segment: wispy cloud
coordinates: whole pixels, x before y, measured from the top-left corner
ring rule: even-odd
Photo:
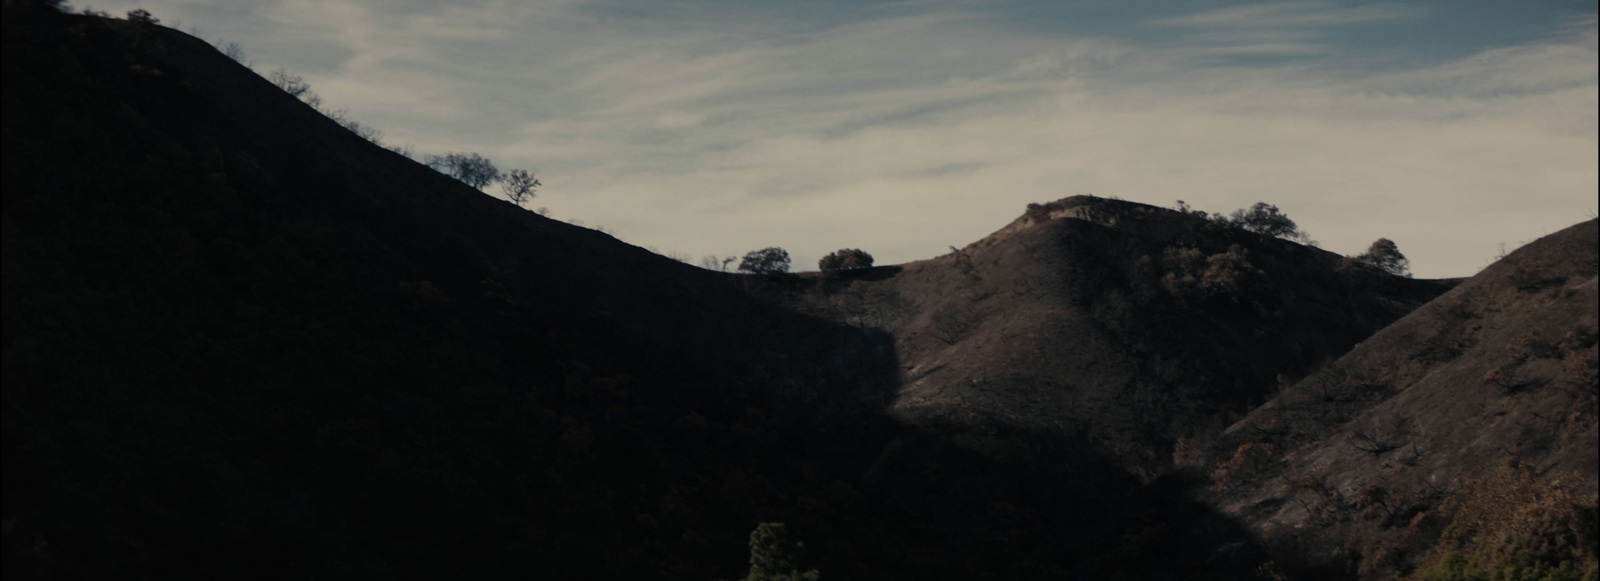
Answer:
[[[679,3],[642,17],[608,4],[498,2],[405,8],[372,0],[283,0],[257,7],[253,21],[272,32],[246,45],[257,59],[270,64],[319,54],[305,74],[329,102],[425,151],[468,150],[486,153],[505,166],[534,168],[546,184],[538,204],[617,232],[633,243],[698,254],[740,252],[768,245],[786,246],[801,266],[838,247],[863,247],[886,263],[926,258],[983,236],[1017,216],[1025,204],[1086,192],[1164,204],[1180,198],[1207,210],[1229,210],[1262,200],[1278,203],[1329,249],[1356,253],[1381,235],[1398,241],[1421,275],[1467,275],[1494,254],[1498,242],[1525,240],[1577,221],[1595,208],[1597,82],[1594,28],[1551,23],[1552,37],[1474,51],[1424,66],[1390,66],[1378,72],[1340,60],[1341,30],[1417,18],[1421,10],[1393,5],[1345,6],[1305,2],[1236,7],[1157,20],[1131,16],[1133,27],[1178,32],[1162,40],[1021,30],[991,13],[1005,5],[932,4],[868,9],[834,21],[793,22],[762,13],[756,4],[720,11]],[[1252,65],[1253,56],[1289,60]]]
[[[1416,7],[1393,5],[1340,6],[1322,2],[1283,2],[1270,4],[1229,7],[1182,16],[1156,19],[1149,22],[1151,26],[1187,31],[1181,39],[1200,47],[1196,52],[1203,55],[1238,56],[1276,56],[1289,57],[1323,55],[1333,51],[1330,45],[1316,41],[1326,36],[1330,29],[1368,23],[1416,18],[1424,13]]]
[[[1416,17],[1422,12],[1414,7],[1391,4],[1381,4],[1351,7],[1345,7],[1322,2],[1282,2],[1269,4],[1229,7],[1178,17],[1157,19],[1151,22],[1158,26],[1185,27],[1271,28],[1340,26],[1377,21]]]

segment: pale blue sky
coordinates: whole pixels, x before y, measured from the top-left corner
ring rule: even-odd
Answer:
[[[504,166],[534,169],[546,185],[535,205],[549,206],[553,216],[602,227],[633,244],[694,255],[739,253],[770,245],[787,247],[802,269],[841,246],[866,248],[883,264],[928,258],[983,237],[1020,214],[1025,204],[1086,193],[1170,206],[1178,198],[1205,210],[1232,210],[1260,200],[1276,203],[1328,250],[1355,254],[1379,236],[1396,240],[1420,276],[1467,276],[1486,264],[1501,244],[1527,241],[1594,215],[1598,188],[1596,4],[1589,2],[1011,2],[804,2],[698,1],[414,2],[385,0],[117,1],[89,5],[118,14],[143,6],[169,25],[241,44],[259,73],[282,66],[305,77],[327,104],[383,131],[386,144],[413,144],[418,152],[475,151]]]

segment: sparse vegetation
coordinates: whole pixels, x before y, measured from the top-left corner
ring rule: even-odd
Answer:
[[[960,341],[965,335],[977,325],[980,320],[979,315],[973,308],[968,300],[950,300],[934,310],[930,315],[931,329],[935,337],[946,344],[953,345]]]
[[[248,59],[241,45],[235,42],[218,40],[218,47],[225,56],[234,61],[244,65],[249,66]]]
[[[1469,483],[1459,495],[1459,503],[1435,550],[1439,560],[1416,576],[1420,580],[1532,579],[1543,581],[1593,579],[1600,570],[1599,539],[1593,489],[1585,492],[1592,497],[1582,502],[1556,478],[1537,475],[1531,467],[1515,461],[1510,461],[1486,477]]]
[[[1208,211],[1198,210],[1194,208],[1184,200],[1177,200],[1175,208],[1179,213],[1190,216],[1196,217],[1203,220],[1209,219]]]
[[[159,24],[160,20],[155,17],[147,10],[141,8],[129,11],[126,16],[127,21],[153,25]]]
[[[953,258],[956,268],[963,274],[973,281],[981,280],[982,278],[976,266],[973,262],[970,254],[953,246],[950,247],[951,252],[950,256]]]
[[[476,189],[481,189],[501,179],[501,172],[488,158],[476,153],[465,153],[452,152],[441,155],[426,155],[424,161],[425,165],[458,180]]]
[[[285,68],[281,67],[272,71],[268,74],[267,79],[280,89],[293,96],[320,110],[322,99],[310,90],[310,86],[301,76],[291,74]]]
[[[705,269],[720,272],[727,272],[730,265],[740,259],[738,256],[720,256],[713,254],[708,254],[701,257],[700,266]]]
[[[1411,418],[1401,415],[1394,417],[1384,425],[1373,427],[1351,427],[1350,432],[1349,442],[1358,449],[1373,456],[1380,456],[1405,446],[1413,435],[1410,428]]]
[[[1464,554],[1457,552],[1451,552],[1443,556],[1439,562],[1416,577],[1417,581],[1593,581],[1597,578],[1593,570],[1586,572],[1575,569],[1570,561],[1554,565],[1527,554],[1499,558],[1477,554]]]
[[[1048,220],[1051,212],[1053,208],[1047,205],[1035,203],[1029,203],[1026,207],[1025,216],[1032,221],[1036,223],[1042,222]]]
[[[807,557],[804,543],[791,538],[783,523],[763,522],[750,535],[749,543],[750,551],[750,569],[748,575],[741,581],[817,581],[821,577],[817,570],[804,568]]]
[[[1228,459],[1220,463],[1210,475],[1215,486],[1224,488],[1236,485],[1256,475],[1270,464],[1272,455],[1276,450],[1272,444],[1263,442],[1246,442],[1238,447]]]

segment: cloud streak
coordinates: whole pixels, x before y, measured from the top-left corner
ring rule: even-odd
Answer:
[[[269,42],[282,37],[324,56],[305,75],[329,102],[425,151],[479,150],[506,166],[534,168],[547,185],[538,204],[618,233],[632,243],[697,254],[731,254],[770,245],[786,246],[802,266],[839,247],[864,247],[885,264],[927,258],[982,237],[1019,215],[1025,204],[1088,192],[1165,205],[1181,198],[1203,209],[1228,211],[1260,200],[1277,203],[1332,251],[1355,253],[1380,236],[1396,239],[1421,276],[1471,275],[1504,242],[1524,241],[1580,220],[1595,208],[1597,81],[1592,15],[1550,24],[1551,36],[1508,46],[1487,46],[1424,66],[1377,65],[1348,56],[1343,31],[1416,20],[1428,13],[1391,4],[1350,7],[1304,2],[1236,7],[1158,19],[1129,16],[1134,28],[1182,32],[1170,40],[1021,29],[986,5],[906,5],[874,8],[831,21],[776,20],[756,7],[719,11],[687,5],[645,17],[602,3],[491,3],[407,9],[374,2],[284,0],[257,8],[254,17],[274,32],[246,46],[270,58],[300,54]]]
[[[1394,4],[1383,4],[1349,7],[1342,7],[1324,2],[1281,2],[1268,4],[1228,7],[1189,15],[1153,20],[1152,24],[1160,26],[1205,28],[1220,27],[1247,29],[1342,26],[1377,21],[1411,18],[1420,15],[1420,9]]]

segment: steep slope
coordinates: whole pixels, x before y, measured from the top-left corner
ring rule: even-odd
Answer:
[[[1441,551],[1507,557],[1523,553],[1554,563],[1568,561],[1582,568],[1596,568],[1594,518],[1597,472],[1596,396],[1597,392],[1597,223],[1592,219],[1529,244],[1367,340],[1332,365],[1293,385],[1230,429],[1216,445],[1212,465],[1220,480],[1212,501],[1246,522],[1278,548],[1278,559],[1287,567],[1327,578],[1389,579],[1437,561]]]
[[[1009,439],[1010,456],[977,453],[883,413],[895,397],[902,369],[889,334],[794,313],[744,292],[743,279],[689,268],[588,230],[557,223],[492,198],[357,137],[192,36],[144,23],[58,14],[37,2],[8,0],[4,5],[0,282],[4,292],[1,385],[4,574],[40,578],[419,577],[695,579],[740,577],[747,567],[747,536],[759,521],[783,521],[810,550],[811,562],[831,578],[1232,578],[1258,564],[1243,531],[1166,489],[1148,488],[1068,434],[1042,433]],[[1173,535],[1205,525],[1203,539]]]
[[[905,378],[893,410],[912,421],[1086,433],[1096,447],[1149,478],[1169,470],[1177,443],[1214,434],[1274,393],[1282,376],[1297,378],[1450,287],[1450,282],[1411,280],[1363,269],[1342,268],[1339,255],[1220,224],[1200,216],[1125,201],[1078,196],[1039,206],[991,236],[937,259],[820,280],[808,300],[842,314],[845,320],[882,328],[894,335]]]

